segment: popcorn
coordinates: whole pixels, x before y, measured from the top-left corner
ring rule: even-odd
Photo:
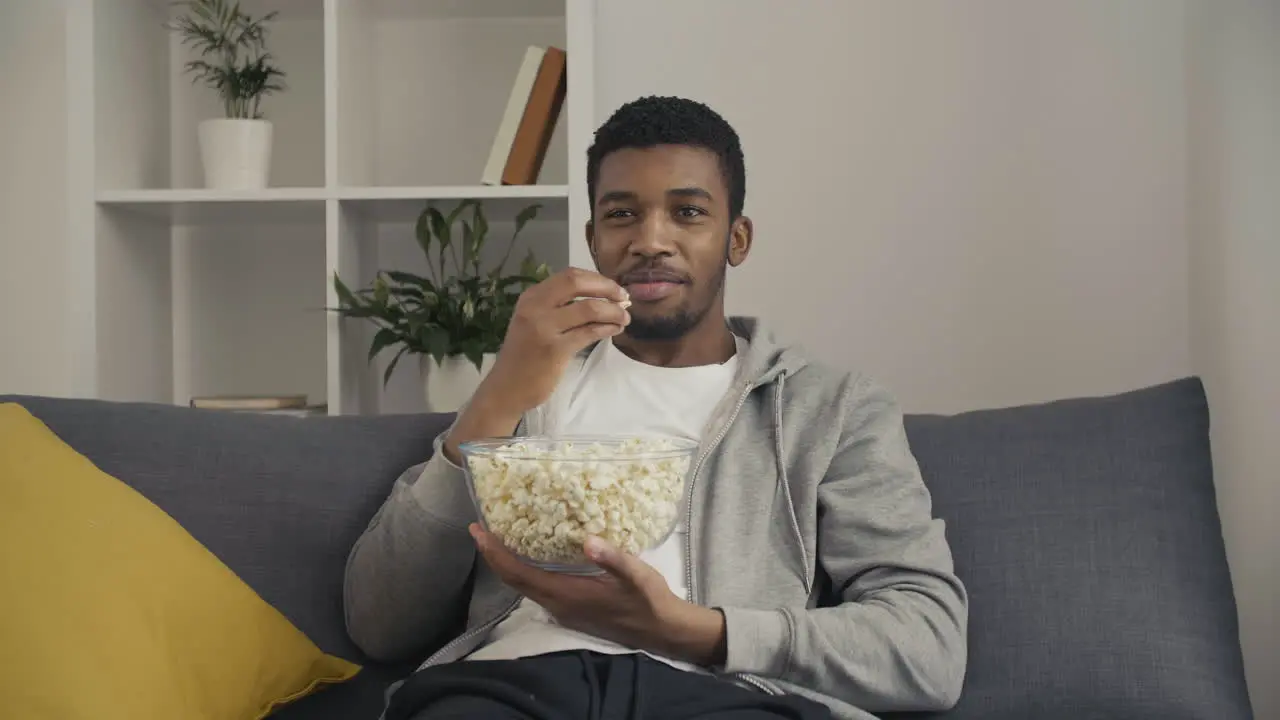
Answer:
[[[589,535],[598,536],[626,553],[638,554],[664,541],[675,525],[691,460],[691,449],[664,438],[630,438],[619,442],[517,441],[468,454],[466,460],[475,496],[488,530],[499,536],[510,550],[538,563],[581,564],[588,562],[583,553],[583,544]]]

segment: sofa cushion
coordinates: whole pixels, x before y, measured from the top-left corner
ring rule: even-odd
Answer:
[[[401,473],[430,457],[432,439],[448,425],[447,415],[403,415],[299,418],[195,409],[168,405],[0,395],[0,402],[20,402],[60,437],[104,471],[125,482],[162,509],[323,650],[366,667],[355,679],[313,695],[275,715],[272,720],[378,717],[385,687],[410,669],[374,665],[352,644],[345,631],[342,596],[344,567],[350,549]]]
[[[949,416],[907,417],[907,432],[940,516],[946,520],[958,572],[970,593],[970,656],[963,698],[946,720],[1077,720],[1081,718],[1123,718],[1127,720],[1244,720],[1252,717],[1244,683],[1236,610],[1217,511],[1209,448],[1209,413],[1200,381],[1186,379],[1132,392]]]
[[[18,404],[0,402],[0,587],[0,668],[0,703],[9,717],[55,716],[64,720],[154,717],[257,719],[323,685],[350,680],[360,667],[323,653],[159,508],[70,448]]]

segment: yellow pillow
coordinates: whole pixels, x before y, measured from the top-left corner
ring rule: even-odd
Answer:
[[[163,511],[122,482],[98,469],[18,404],[0,402],[0,717],[28,720],[144,720],[229,720],[258,719],[326,684],[349,680],[362,668],[323,652]]]

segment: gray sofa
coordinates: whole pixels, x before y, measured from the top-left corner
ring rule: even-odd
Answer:
[[[939,514],[946,519],[959,573],[971,592],[970,657],[964,695],[948,720],[1242,720],[1252,717],[1243,677],[1237,618],[1218,517],[1211,469],[1206,398],[1199,380],[1188,378],[1124,394],[946,416],[908,416],[906,426]],[[348,550],[400,474],[428,459],[431,438],[447,426],[448,416],[416,415],[296,419],[152,405],[0,395],[0,402],[18,401],[104,470],[127,482],[160,506],[323,649],[367,666],[355,680],[304,699],[273,716],[282,720],[372,720],[379,715],[385,686],[412,668],[371,664],[346,637],[342,617],[342,576]]]

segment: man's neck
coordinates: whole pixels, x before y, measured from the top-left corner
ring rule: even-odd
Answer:
[[[736,342],[723,317],[718,315],[709,322],[704,321],[683,336],[673,340],[636,340],[623,333],[613,338],[614,345],[623,353],[637,361],[656,366],[673,368],[720,364],[729,360],[736,353]]]

